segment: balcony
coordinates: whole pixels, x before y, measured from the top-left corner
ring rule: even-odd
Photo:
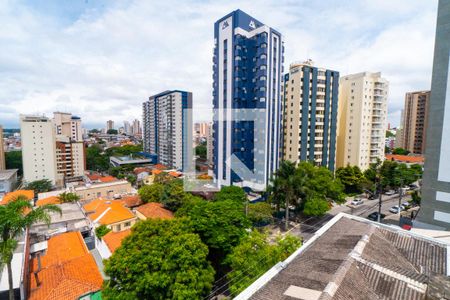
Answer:
[[[259,36],[258,34],[257,41],[258,44],[267,43],[267,34],[260,34]]]
[[[265,70],[260,70],[260,68],[257,72],[256,70],[255,77],[258,78],[261,76],[267,76],[267,72],[266,68]]]
[[[267,59],[263,58],[258,58],[257,61],[257,65],[259,68],[262,64],[263,65],[267,66]]]
[[[256,54],[258,57],[263,54],[267,54],[267,49],[266,47],[262,48],[263,47],[258,47],[256,53]]]

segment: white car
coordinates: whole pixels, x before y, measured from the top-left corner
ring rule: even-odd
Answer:
[[[395,214],[399,213],[399,211],[403,210],[403,207],[398,208],[400,207],[397,205],[394,206],[389,209],[390,212]]]
[[[389,191],[388,191],[384,194],[390,196],[395,194],[395,191],[391,190]]]
[[[355,199],[351,201],[351,205],[354,205],[355,206],[363,204],[363,200],[359,198],[355,198]]]

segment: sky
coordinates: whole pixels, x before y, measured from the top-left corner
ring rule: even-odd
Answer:
[[[316,66],[340,71],[341,76],[364,71],[379,72],[390,82],[388,121],[394,126],[399,124],[405,92],[430,89],[437,7],[437,0],[329,0],[315,1],[305,0],[219,1],[89,0],[0,0],[0,123],[6,128],[19,127],[19,114],[45,114],[50,117],[54,111],[66,111],[80,116],[86,128],[104,128],[108,119],[114,120],[117,126],[123,126],[123,120],[142,119],[142,102],[152,95],[170,89],[187,90],[193,92],[194,109],[212,109],[212,76],[213,26],[215,21],[238,8],[283,34],[285,43],[285,71],[291,62],[312,59]],[[194,120],[201,121],[210,119],[210,115],[194,112]]]

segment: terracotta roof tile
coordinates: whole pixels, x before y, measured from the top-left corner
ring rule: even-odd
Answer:
[[[129,195],[131,196],[126,196],[122,197],[121,201],[126,207],[131,208],[138,206],[142,204],[142,202],[139,195]]]
[[[169,176],[170,175],[173,177],[178,177],[182,176],[182,173],[174,171],[170,171],[172,172],[169,172]]]
[[[161,203],[151,202],[144,205],[140,206],[136,209],[139,212],[147,218],[154,219],[170,219],[174,218],[173,213],[170,211],[164,208],[163,207]]]
[[[131,229],[127,229],[127,230],[116,232],[111,231],[104,236],[103,240],[106,244],[111,252],[112,253],[119,247],[121,246],[122,240],[126,237],[130,235],[131,231]]]
[[[4,205],[8,203],[12,200],[17,198],[19,196],[24,196],[29,200],[33,199],[34,197],[34,191],[32,190],[19,190],[12,192],[8,193],[5,195],[0,203],[0,205]]]
[[[48,248],[46,254],[41,257],[41,270],[38,274],[40,284],[38,288],[33,271],[37,269],[37,258],[33,259],[30,276],[29,289],[29,300],[46,300],[54,299],[63,300],[76,299],[80,296],[86,293],[100,290],[102,285],[103,280],[92,255],[89,253],[79,232],[71,232],[52,237],[48,242]]]
[[[407,163],[423,163],[424,161],[424,156],[418,156],[400,155],[386,154],[385,157],[388,160],[392,160]]]
[[[100,181],[104,183],[117,181],[118,179],[112,176],[105,176],[98,179],[100,180]]]
[[[36,206],[40,206],[50,204],[61,204],[60,198],[57,196],[53,196],[45,198],[39,200],[36,202]]]
[[[159,169],[153,169],[152,172],[153,175],[157,175],[163,173],[163,171]]]
[[[167,167],[161,164],[158,164],[154,165],[154,168],[160,170],[166,170],[167,168]]]
[[[97,220],[98,223],[104,225],[108,225],[112,224],[126,220],[135,218],[134,214],[127,208],[124,205],[120,200],[109,200],[97,199],[83,206],[84,210],[88,213],[88,217],[93,221]],[[97,219],[103,214],[103,215],[98,221]]]

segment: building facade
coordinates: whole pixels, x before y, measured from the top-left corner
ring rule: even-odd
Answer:
[[[410,92],[405,94],[405,103],[402,120],[402,138],[400,147],[405,149],[415,154],[423,154],[425,149],[425,142],[428,108],[428,104],[430,100],[431,91],[419,91],[415,92]]]
[[[1,125],[0,126],[0,171],[6,169],[5,152],[4,140],[3,135],[3,129]]]
[[[377,159],[384,160],[385,144],[385,137],[387,126],[387,103],[389,84],[387,80],[381,77],[381,73],[376,73],[365,72],[346,76],[340,78],[338,113],[338,128],[336,162],[336,167],[357,166],[363,170],[367,169],[371,163],[376,161]]]
[[[207,160],[208,164],[212,165],[214,160],[213,137],[213,127],[212,123],[208,123],[208,125],[206,128],[206,138],[207,156]]]
[[[56,143],[54,126],[50,118],[42,116],[29,116],[21,115],[20,120],[22,144],[23,176],[24,182],[30,182],[45,179],[51,180],[52,184],[58,184],[60,179],[57,175],[56,150],[55,149]]]
[[[54,112],[53,119],[54,127],[55,125],[56,135],[61,135],[66,136],[70,138],[74,141],[81,142],[83,141],[83,134],[81,122],[81,118],[73,115],[70,113]]]
[[[57,173],[61,175],[65,178],[80,177],[84,175],[85,167],[85,152],[84,143],[75,141],[68,137],[63,135],[56,135],[56,151],[57,169]]]
[[[132,134],[135,135],[141,135],[142,133],[141,125],[139,120],[137,119],[136,118],[133,122],[132,129]]]
[[[446,0],[440,0],[438,6],[437,26],[435,44],[434,60],[430,100],[428,110],[429,115],[426,136],[425,164],[423,178],[421,208],[415,226],[422,226],[433,225],[446,230],[450,230],[450,170],[448,157],[450,152],[450,57],[450,1]]]
[[[283,159],[298,163],[301,161],[312,161],[319,166],[325,166],[334,172],[335,166],[336,142],[337,116],[338,106],[339,72],[335,71],[314,67],[312,61],[308,61],[304,63],[297,63],[291,64],[289,72],[284,77],[284,85],[282,89],[284,107],[283,111],[284,121],[283,136],[284,140],[283,145]]]
[[[281,95],[280,91],[283,71],[284,47],[281,34],[240,10],[236,10],[217,21],[214,26],[213,83],[213,98],[214,118],[213,129],[214,171],[215,179],[219,186],[237,185],[244,186],[257,190],[264,190],[268,183],[269,179],[278,167],[281,154],[281,126],[282,116]]]
[[[106,131],[113,129],[114,129],[114,121],[110,120],[108,120],[106,124]]]
[[[156,154],[158,163],[170,168],[183,169],[189,158],[188,146],[192,140],[192,93],[184,91],[172,90],[174,91],[168,91],[149,97],[149,100],[143,103],[144,151],[151,154]]]

